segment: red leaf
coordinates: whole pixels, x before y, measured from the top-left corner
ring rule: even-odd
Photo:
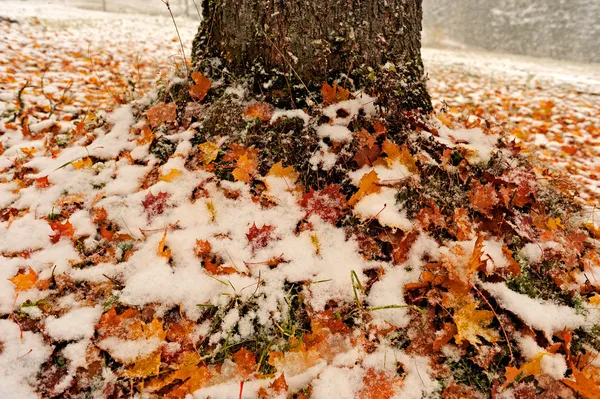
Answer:
[[[274,229],[274,227],[269,225],[265,225],[258,229],[255,223],[254,223],[246,235],[249,242],[253,250],[256,251],[257,249],[266,247],[269,243],[272,238],[271,236]]]
[[[156,196],[149,192],[142,203],[146,212],[147,212],[149,218],[162,214],[167,206],[166,202],[169,197],[170,199],[170,194],[165,192],[159,192]]]
[[[477,181],[473,186],[472,190],[470,191],[469,196],[472,208],[481,213],[485,215],[489,215],[492,209],[495,205],[499,203],[499,199],[497,195],[496,191],[491,183],[489,183],[486,185],[482,185]]]
[[[333,224],[337,223],[347,208],[347,202],[345,196],[340,193],[340,186],[332,184],[319,191],[314,191],[313,189],[308,193],[304,194],[300,204],[307,211],[306,219],[315,214],[319,216],[324,220]]]

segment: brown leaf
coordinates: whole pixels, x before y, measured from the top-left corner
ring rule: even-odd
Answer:
[[[146,114],[148,122],[152,128],[156,128],[164,123],[172,123],[176,121],[177,117],[177,104],[174,102],[168,104],[162,103],[156,105],[148,110]]]
[[[472,189],[469,193],[469,196],[472,208],[481,213],[487,216],[489,216],[493,207],[499,203],[499,200],[496,191],[491,183],[482,186],[479,182],[475,182]]]
[[[332,104],[348,100],[350,96],[350,92],[337,84],[335,82],[332,88],[328,83],[324,83],[322,87],[323,101],[326,104]]]
[[[243,115],[251,119],[259,119],[263,122],[267,122],[270,121],[272,114],[271,107],[268,103],[258,102],[254,104],[247,107]]]

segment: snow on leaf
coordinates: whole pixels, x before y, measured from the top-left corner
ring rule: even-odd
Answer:
[[[171,169],[169,173],[159,178],[160,181],[170,182],[172,181],[181,175],[181,171],[177,169]]]
[[[202,161],[204,165],[208,165],[214,161],[218,156],[220,150],[218,146],[211,142],[208,141],[198,146],[202,154]]]
[[[381,188],[378,184],[379,180],[378,173],[374,170],[363,176],[359,184],[359,188],[358,192],[353,195],[348,202],[349,205],[352,206],[356,205],[361,199],[367,195],[380,192]]]
[[[48,222],[51,228],[56,234],[50,236],[52,243],[57,243],[61,237],[73,237],[75,231],[71,223],[68,220],[61,224],[58,220],[53,222],[51,221]]]
[[[172,123],[176,121],[177,117],[177,106],[175,102],[167,104],[161,103],[156,105],[148,110],[146,114],[149,123],[152,128],[156,128],[164,123]]]
[[[244,116],[251,119],[259,119],[263,122],[267,122],[270,121],[272,114],[272,110],[270,105],[266,103],[262,102],[258,102],[254,104],[247,107],[244,113]]]
[[[166,247],[166,243],[167,231],[166,228],[163,237],[159,243],[158,247],[157,252],[160,257],[163,257],[169,260],[171,256],[171,250],[167,248]]]
[[[392,376],[388,373],[374,370],[371,367],[363,379],[364,386],[358,395],[358,399],[389,399],[394,397],[397,388],[401,386],[402,379],[396,375]]]
[[[237,181],[241,181],[247,183],[251,183],[253,176],[257,173],[256,169],[258,166],[258,161],[247,153],[238,158],[236,165],[236,167],[233,172],[233,176]]]
[[[521,379],[531,375],[537,375],[541,374],[541,364],[542,358],[548,353],[544,352],[539,352],[534,358],[517,369],[516,367],[509,366],[505,368],[505,376],[506,380],[502,387],[505,388],[510,384],[518,377]]]
[[[322,87],[323,101],[326,104],[332,104],[348,100],[350,97],[350,92],[337,84],[338,83],[334,83],[333,87],[326,83],[324,83]]]
[[[269,225],[264,225],[260,228],[257,227],[254,222],[246,236],[254,252],[258,249],[266,247],[272,239],[272,234],[274,230],[274,227]]]
[[[189,93],[192,98],[201,102],[206,96],[212,84],[212,81],[199,72],[192,73],[192,78],[195,83],[190,89]]]
[[[347,202],[345,196],[340,192],[341,186],[332,184],[319,191],[316,191],[311,188],[310,192],[304,194],[299,204],[306,210],[306,219],[310,218],[311,215],[317,215],[329,223],[336,224],[347,208]]]
[[[419,170],[416,165],[416,161],[412,155],[410,151],[406,145],[402,145],[402,147],[400,147],[396,144],[386,140],[383,144],[382,149],[387,155],[386,161],[389,167],[395,162],[399,162],[406,167],[411,173],[415,173]]]
[[[196,244],[194,248],[194,254],[198,257],[202,258],[210,254],[212,249],[211,243],[205,240],[196,240]]]
[[[170,194],[165,192],[160,192],[155,196],[149,191],[145,198],[142,202],[144,208],[149,218],[162,214],[167,206],[166,202],[169,197],[170,199]]]
[[[36,272],[30,267],[25,274],[22,270],[15,276],[9,279],[15,286],[15,291],[25,291],[33,288],[38,280],[38,276]]]

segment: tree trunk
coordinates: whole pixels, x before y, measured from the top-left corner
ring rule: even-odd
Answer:
[[[220,58],[229,72],[239,77],[248,75],[252,73],[254,77],[264,87],[273,75],[284,75],[287,86],[301,86],[312,91],[326,82],[332,82],[343,77],[342,83],[351,78],[356,89],[372,86],[383,65],[390,62],[395,65],[398,87],[392,88],[403,99],[401,109],[419,109],[426,112],[431,110],[430,99],[425,88],[420,50],[421,38],[422,0],[203,0],[203,21],[194,41],[192,57],[196,69],[206,70],[208,65],[215,65],[214,58]]]

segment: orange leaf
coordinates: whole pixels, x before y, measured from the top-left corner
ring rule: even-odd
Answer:
[[[600,388],[595,382],[592,378],[587,377],[580,371],[576,368],[572,367],[573,376],[575,377],[575,381],[568,379],[563,379],[562,382],[576,391],[579,395],[585,399],[600,399]]]
[[[50,226],[55,233],[55,234],[50,236],[52,243],[57,243],[61,237],[72,237],[75,231],[71,223],[68,220],[63,224],[57,221],[55,222],[49,222]]]
[[[92,161],[89,157],[85,157],[85,158],[80,159],[71,163],[72,166],[77,170],[84,168],[90,168],[94,165]]]
[[[506,367],[505,373],[506,380],[502,387],[505,388],[511,383],[512,383],[519,375],[521,379],[528,376],[533,375],[539,375],[541,372],[541,361],[543,357],[548,353],[545,352],[540,352],[530,361],[522,366],[518,369],[514,367]]]
[[[258,163],[253,157],[249,159],[248,152],[237,159],[236,167],[233,172],[234,178],[238,181],[242,181],[249,184],[252,180],[252,178],[256,172],[256,170]]]
[[[350,96],[350,92],[337,84],[335,82],[332,88],[328,83],[324,83],[322,87],[323,101],[327,104],[332,104],[347,100],[348,100]]]
[[[483,266],[487,263],[483,261],[482,262],[481,258],[483,254],[483,236],[479,236],[476,241],[473,253],[468,264],[469,272],[476,272],[480,270],[482,266]]]
[[[359,184],[359,191],[352,196],[348,202],[349,205],[352,206],[356,205],[363,197],[369,194],[376,193],[380,192],[381,188],[377,183],[379,182],[379,178],[377,172],[373,169],[371,172],[363,176]]]
[[[394,397],[396,389],[395,388],[400,386],[401,380],[398,376],[392,377],[387,373],[383,372],[377,372],[373,369],[369,369],[363,379],[364,385],[358,396],[359,399],[389,399]]]
[[[469,192],[469,196],[472,208],[481,213],[488,216],[494,206],[499,203],[499,200],[496,191],[490,182],[489,184],[483,186],[477,181],[473,186],[472,190]]]
[[[50,186],[51,184],[48,179],[48,176],[43,176],[45,177],[42,177],[35,179],[35,183],[36,187],[41,188],[46,188]]]
[[[212,249],[211,243],[205,240],[196,240],[196,244],[194,248],[194,254],[199,257],[203,257],[209,255]]]
[[[15,277],[9,279],[15,286],[15,291],[25,291],[30,289],[34,287],[38,279],[37,273],[30,267],[26,273],[19,272]]]
[[[165,249],[166,243],[167,230],[165,228],[165,231],[163,237],[159,243],[158,248],[158,255],[165,258],[169,260],[171,256],[171,250],[169,249]]]
[[[418,169],[416,165],[416,161],[412,155],[410,151],[406,145],[399,146],[387,140],[383,143],[382,149],[387,155],[386,161],[389,167],[390,165],[397,161],[406,166],[408,170],[412,173],[416,173]]]
[[[190,91],[190,96],[196,100],[201,101],[205,98],[212,84],[212,81],[199,72],[192,73],[192,78],[196,84],[191,87],[189,93]]]
[[[131,378],[145,378],[153,375],[157,375],[159,372],[161,361],[161,350],[158,350],[147,357],[140,360],[136,361],[132,367],[124,372],[124,376]]]
[[[238,367],[238,374],[244,378],[253,373],[256,368],[256,355],[250,351],[243,347],[233,355],[233,360]]]
[[[266,103],[256,103],[246,108],[244,115],[248,118],[255,119],[259,119],[263,122],[268,122],[271,118],[271,107]]]
[[[149,126],[144,126],[141,131],[141,136],[137,141],[138,144],[142,145],[147,144],[152,142],[154,138],[154,134],[150,128]]]
[[[167,122],[171,123],[176,121],[177,117],[177,106],[175,102],[167,104],[161,103],[149,109],[146,113],[147,118],[150,125],[153,128],[157,127]]]

